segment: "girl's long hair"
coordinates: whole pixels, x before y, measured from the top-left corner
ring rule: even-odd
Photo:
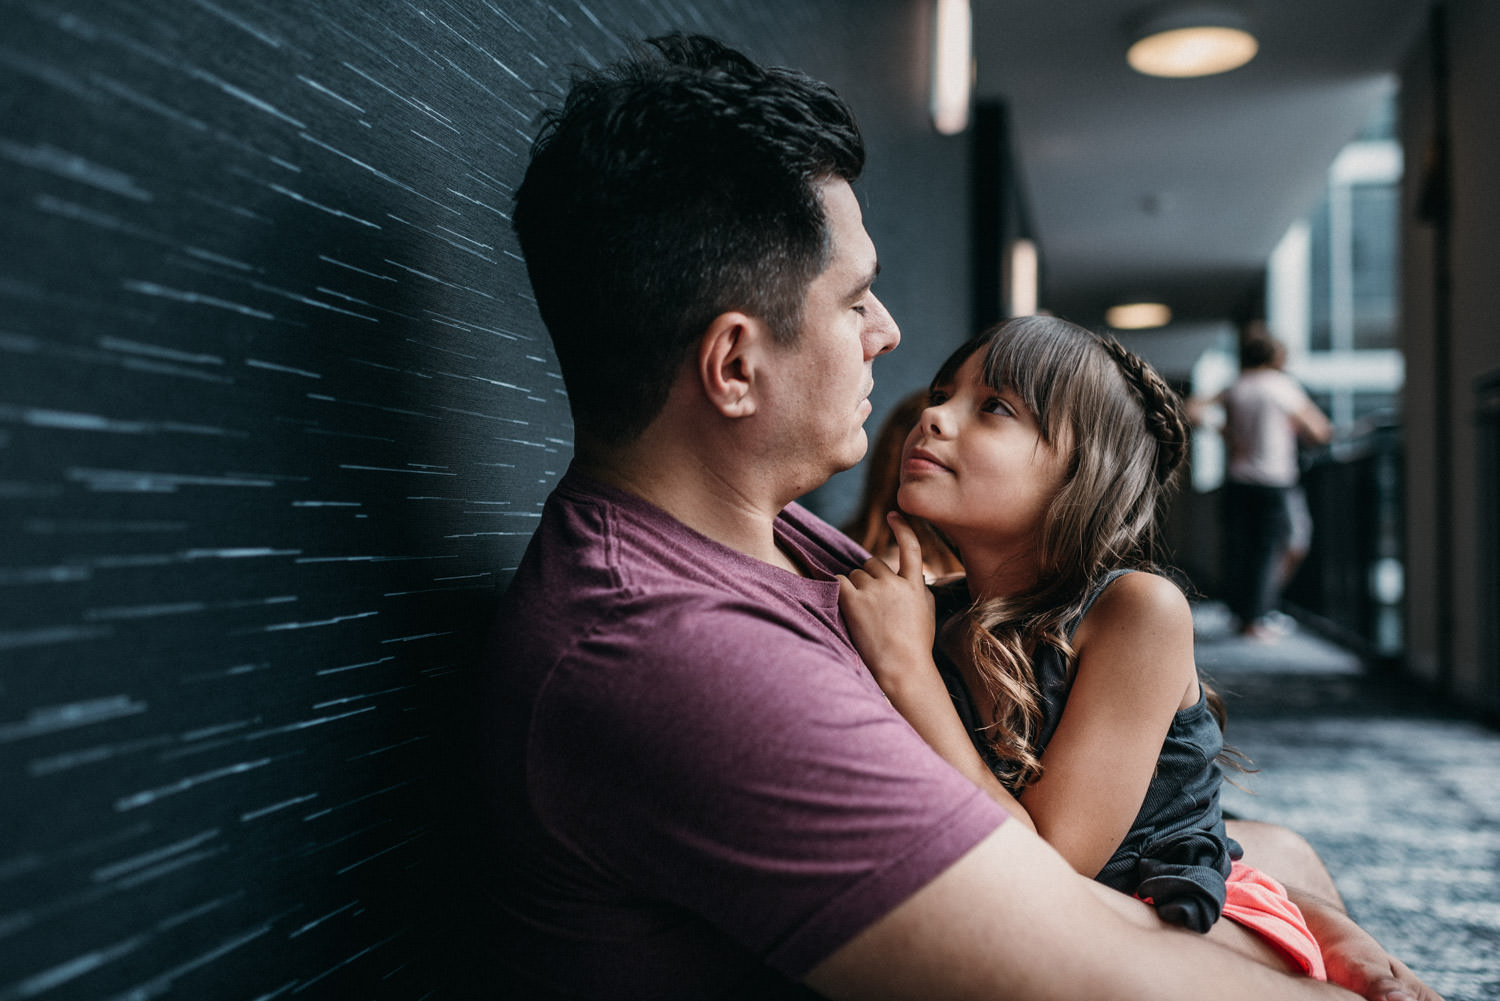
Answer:
[[[1010,773],[1000,776],[1016,792],[1040,776],[1040,754],[1036,745],[1042,714],[1041,699],[1031,664],[1038,650],[1048,645],[1060,651],[1070,674],[1077,665],[1066,627],[1081,614],[1089,593],[1115,568],[1158,570],[1158,521],[1188,447],[1189,427],[1180,398],[1147,363],[1114,341],[1052,316],[1015,317],[991,328],[953,353],[933,380],[934,388],[951,382],[960,366],[975,352],[983,352],[982,378],[991,388],[1013,390],[1036,417],[1042,438],[1067,458],[1067,478],[1044,516],[1039,543],[1040,566],[1036,585],[1022,593],[978,602],[947,622],[941,640],[949,654],[973,666],[992,702],[994,721],[986,737]],[[1213,711],[1223,726],[1223,702],[1205,685]]]

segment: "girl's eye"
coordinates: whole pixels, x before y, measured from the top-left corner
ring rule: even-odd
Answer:
[[[941,390],[930,390],[927,401],[929,406],[939,406],[948,400],[948,394]]]
[[[991,397],[982,405],[981,410],[987,413],[998,413],[1004,415],[1013,416],[1015,411],[1002,399],[998,397]]]

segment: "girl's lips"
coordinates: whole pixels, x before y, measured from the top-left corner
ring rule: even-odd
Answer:
[[[903,460],[903,471],[909,471],[914,473],[939,471],[944,472],[950,472],[949,468],[930,454],[920,449],[912,449]]]

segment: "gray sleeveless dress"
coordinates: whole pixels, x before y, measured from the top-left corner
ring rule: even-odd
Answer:
[[[1222,773],[1216,759],[1223,746],[1221,732],[1201,691],[1198,703],[1175,714],[1142,806],[1121,845],[1095,878],[1108,886],[1150,900],[1164,919],[1204,933],[1218,918],[1225,901],[1225,883],[1232,859],[1240,857],[1240,846],[1226,835],[1219,798]],[[1061,718],[1071,683],[1061,653],[1047,646],[1038,652],[1033,665],[1042,699],[1043,715],[1038,749],[1046,748]],[[957,709],[983,759],[1000,775],[1000,762],[983,736],[980,714],[956,664],[938,648],[934,657]],[[1116,570],[1107,575],[1091,592],[1080,616],[1067,626],[1069,639],[1103,589],[1130,570]],[[938,592],[939,623],[967,607],[967,596]]]

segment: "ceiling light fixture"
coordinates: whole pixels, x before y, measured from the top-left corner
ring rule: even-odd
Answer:
[[[1022,237],[1013,242],[1009,248],[1007,277],[1008,305],[1008,315],[1013,317],[1035,315],[1038,307],[1039,273],[1038,249],[1034,241]]]
[[[1155,302],[1134,302],[1116,305],[1107,310],[1105,317],[1106,324],[1113,328],[1123,330],[1133,330],[1146,329],[1164,326],[1172,320],[1172,311],[1166,304]]]
[[[1175,78],[1201,77],[1230,71],[1246,64],[1257,55],[1259,42],[1249,31],[1244,17],[1234,11],[1215,4],[1189,4],[1154,9],[1134,25],[1127,60],[1133,69],[1146,75]]]
[[[973,75],[972,36],[972,18],[969,0],[936,0],[934,21],[931,88],[931,113],[934,126],[939,133],[950,136],[963,132],[968,126]]]

